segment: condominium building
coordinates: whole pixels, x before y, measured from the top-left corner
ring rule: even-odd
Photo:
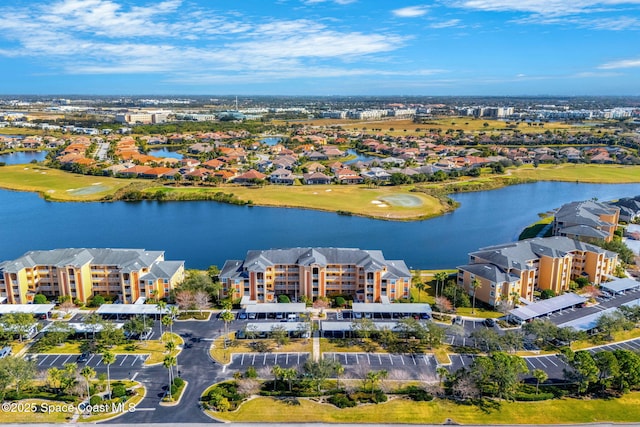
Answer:
[[[296,301],[303,297],[313,298],[336,295],[348,295],[353,297],[356,302],[374,302],[404,298],[408,298],[411,284],[411,274],[404,261],[398,260],[386,260],[381,251],[349,248],[307,248],[259,250],[248,251],[244,260],[229,260],[224,264],[220,276],[225,294],[251,301],[264,302],[273,302],[278,295],[286,295]]]
[[[608,242],[612,240],[619,221],[620,208],[607,204],[591,200],[587,200],[565,204],[556,212],[553,223],[553,235],[558,236],[563,236],[586,241],[591,241],[604,240]]]
[[[552,289],[557,295],[568,290],[570,281],[579,277],[585,277],[594,284],[599,284],[612,275],[618,263],[617,254],[588,243],[565,237],[548,237],[531,239],[483,248],[469,254],[469,264],[458,267],[458,283],[473,295],[472,283],[477,279],[480,285],[475,291],[477,299],[495,307],[504,301],[522,299],[533,302],[533,290]]]
[[[69,296],[84,302],[93,295],[97,294],[117,297],[124,303],[133,303],[139,298],[165,298],[170,290],[184,279],[184,261],[165,261],[163,251],[147,251],[143,249],[59,249],[44,251],[32,251],[15,260],[0,262],[0,296],[7,298],[8,303],[31,303],[34,295],[40,293],[50,297]]]

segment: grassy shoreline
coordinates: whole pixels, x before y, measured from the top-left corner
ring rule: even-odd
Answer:
[[[129,190],[137,192],[142,199],[155,200],[160,193],[163,201],[182,201],[213,200],[216,193],[230,195],[239,204],[284,208],[306,209],[394,221],[418,221],[442,215],[454,211],[458,205],[447,195],[458,193],[496,189],[511,185],[541,181],[552,181],[607,184],[640,183],[640,166],[564,164],[560,165],[540,165],[536,167],[529,165],[509,169],[505,175],[486,175],[473,179],[468,178],[440,183],[426,183],[398,186],[369,187],[364,185],[292,186],[269,185],[262,187],[249,187],[227,184],[216,187],[167,186],[155,181],[139,179],[121,179],[98,176],[79,175],[38,165],[27,164],[0,166],[0,188],[17,191],[36,192],[48,201],[99,202],[123,200]],[[398,198],[413,201],[413,206],[393,201]]]

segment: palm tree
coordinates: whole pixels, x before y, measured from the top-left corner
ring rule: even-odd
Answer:
[[[160,335],[160,339],[162,340],[163,331],[162,330],[162,324],[161,317],[160,317],[164,311],[166,307],[166,302],[162,301],[158,301],[156,307],[159,313],[159,317],[160,323],[159,321]]]
[[[91,398],[90,397],[90,380],[96,375],[96,371],[94,369],[87,365],[80,371],[80,375],[85,378],[87,389],[87,399]]]
[[[442,283],[442,288],[444,288],[444,284],[446,280],[448,277],[448,273],[447,273],[443,271],[436,273],[434,277],[435,277],[436,281],[435,297],[438,297],[439,284]]]
[[[166,315],[161,318],[161,325],[165,326],[165,331],[166,331],[168,327],[172,335],[172,326],[174,322],[174,320],[172,316],[170,315]]]
[[[295,379],[298,373],[296,369],[294,368],[286,368],[281,370],[281,375],[283,380],[287,380],[289,388],[289,392],[293,391],[292,390],[292,380]]]
[[[282,373],[283,369],[278,365],[274,365],[271,370],[271,372],[274,376],[274,391],[276,390],[277,382],[278,379]]]
[[[103,363],[107,366],[107,394],[111,399],[110,380],[110,365],[114,363],[116,358],[114,354],[108,351],[107,351],[103,353],[102,359]]]
[[[414,284],[415,288],[418,290],[418,302],[422,301],[421,300],[421,291],[425,289],[425,283],[421,281],[423,280],[418,279]]]
[[[478,278],[474,278],[471,284],[471,288],[473,289],[473,299],[472,310],[472,314],[475,314],[475,310],[476,292],[482,285]]]
[[[176,349],[176,345],[174,341],[171,339],[165,343],[165,349],[169,355],[173,355],[173,351]],[[177,359],[177,354],[174,356],[176,360],[176,371],[180,372],[179,371]]]
[[[340,386],[340,379],[343,374],[344,374],[345,370],[344,366],[341,364],[337,362],[336,363],[334,367],[334,371],[336,375],[337,383],[337,387],[339,390]]]
[[[438,366],[436,369],[436,374],[438,375],[440,383],[441,386],[443,381],[447,376],[448,376],[449,372],[446,368],[442,366]]]
[[[168,369],[169,381],[169,383],[167,391],[167,395],[169,399],[169,400],[173,400],[173,396],[171,392],[171,387],[173,383],[173,366],[175,366],[177,362],[176,363],[176,358],[170,354],[166,354],[163,360],[163,366]]]
[[[535,369],[532,373],[537,382],[536,385],[536,394],[538,394],[539,386],[540,382],[545,382],[548,378],[548,374],[544,371],[541,369]]]
[[[232,312],[231,312],[227,310],[221,313],[221,320],[223,320],[225,326],[224,347],[225,349],[227,346],[228,326],[228,325],[235,317]]]

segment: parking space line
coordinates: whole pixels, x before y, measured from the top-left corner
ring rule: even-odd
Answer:
[[[95,366],[97,367],[102,361],[103,358],[101,357],[99,357],[99,359]]]
[[[266,361],[267,355],[269,353],[265,353],[264,355],[263,362],[263,366],[266,365]]]
[[[393,364],[393,360],[391,354],[389,354],[389,359],[392,366]]]
[[[278,364],[277,363],[278,352],[277,354],[276,352],[274,359],[274,365]]]
[[[49,366],[52,366],[60,357],[60,355],[58,355],[50,364]]]
[[[72,356],[73,355],[69,355],[65,360],[63,363],[64,364],[66,364],[68,361]]]
[[[429,363],[426,355],[424,355],[422,356],[425,363],[425,365],[429,366]]]
[[[537,359],[540,364],[545,368],[547,368],[547,367],[544,363],[543,361],[538,358],[539,359]]]
[[[461,360],[462,366],[465,366],[465,363],[463,358],[460,354],[459,356],[460,360]]]
[[[536,369],[536,367],[533,363],[529,358],[525,358],[525,361],[530,365],[532,369]]]
[[[125,355],[122,359],[122,360],[119,366],[122,366],[126,360],[128,356],[129,355]]]
[[[296,363],[300,364],[300,353],[298,353],[298,362]]]
[[[405,365],[405,363],[404,356],[402,355],[400,355],[401,360],[403,365]]]
[[[370,357],[368,353],[367,354],[367,360],[369,365],[371,365]]]
[[[140,359],[142,359],[142,356],[140,356],[136,355],[133,359],[132,364],[131,362],[131,366],[135,366],[133,365]]]
[[[347,365],[348,365],[348,360],[347,353],[344,353],[344,360],[345,358],[344,364]]]
[[[356,365],[359,364],[358,353],[355,353]]]
[[[285,363],[288,365],[288,361],[289,353],[286,353]],[[335,358],[335,353],[334,356]]]
[[[454,345],[455,337],[456,336],[453,336],[451,337],[451,341],[450,345]]]
[[[557,367],[558,365],[548,356],[544,358],[546,359],[544,360],[546,360],[552,364]]]
[[[89,365],[92,359],[94,358],[95,354],[92,354],[88,360],[87,360],[86,364]]]
[[[46,355],[40,362],[38,365],[39,366],[43,364],[47,359],[49,356],[50,355]]]
[[[378,354],[379,364],[382,365],[381,356],[382,355]]]
[[[415,359],[414,355],[411,355],[411,357],[414,363],[414,365],[417,365],[416,359]]]
[[[242,352],[241,361],[240,365],[243,366],[244,362],[245,353],[243,353]]]

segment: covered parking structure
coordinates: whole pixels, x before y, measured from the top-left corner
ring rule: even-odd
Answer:
[[[128,319],[139,315],[150,316],[154,316],[165,315],[170,313],[171,306],[168,305],[161,309],[159,309],[159,305],[155,304],[104,304],[96,310],[96,314],[100,315],[104,318],[107,318],[115,316],[116,319]]]
[[[517,322],[527,322],[537,318],[544,317],[556,312],[578,306],[586,302],[587,299],[574,293],[567,293],[562,295],[514,309],[510,310],[508,316],[509,320]]]
[[[600,288],[605,292],[609,294],[614,295],[624,294],[630,290],[635,290],[640,288],[640,282],[630,278],[624,278],[620,279],[614,280],[613,281],[600,284]]]
[[[258,323],[248,323],[244,329],[237,332],[237,338],[245,338],[251,334],[255,334],[257,337],[264,338],[268,337],[275,329],[278,329],[286,331],[290,337],[310,338],[310,324],[306,322],[260,322]]]
[[[286,315],[293,314],[298,315],[307,311],[306,304],[304,303],[265,303],[263,304],[255,304],[247,305],[245,309],[246,313],[250,315],[250,318],[254,318],[261,317],[268,318],[285,317]]]
[[[43,317],[48,319],[55,306],[54,304],[0,304],[0,316],[10,313],[30,313],[37,317],[41,318]]]
[[[384,318],[401,317],[415,315],[422,317],[426,316],[431,317],[432,310],[429,304],[417,303],[354,303],[352,305],[352,310],[356,318],[364,316],[365,317],[373,317]]]
[[[327,321],[322,321],[320,324],[320,331],[323,337],[344,338],[346,335],[353,336],[354,328],[353,322]],[[392,322],[378,322],[372,323],[373,328],[378,331],[386,329],[397,332],[399,323],[391,321]]]
[[[568,327],[572,328],[577,331],[582,331],[589,332],[595,329],[600,318],[601,317],[606,314],[611,314],[618,309],[613,307],[607,309],[596,312],[558,325],[561,328]]]

